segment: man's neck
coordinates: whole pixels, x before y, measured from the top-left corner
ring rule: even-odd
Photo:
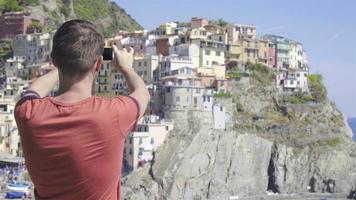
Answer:
[[[59,85],[59,92],[58,96],[55,97],[56,100],[66,103],[71,103],[80,101],[89,97],[92,96],[92,89],[93,85],[94,77],[93,75],[89,75],[79,80],[66,80],[65,78],[61,77],[60,76]]]

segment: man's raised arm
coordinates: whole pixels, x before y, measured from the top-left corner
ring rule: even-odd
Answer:
[[[148,104],[150,100],[150,95],[144,82],[140,77],[134,70],[132,66],[133,62],[133,56],[134,52],[133,48],[130,48],[129,52],[125,49],[120,50],[114,45],[113,44],[113,48],[114,56],[113,65],[123,74],[129,86],[131,92],[129,96],[133,97],[138,103],[140,108],[139,118],[141,118],[144,114]]]
[[[54,87],[58,81],[58,71],[56,68],[48,73],[38,78],[30,84],[28,90],[36,92],[41,98],[46,96]]]

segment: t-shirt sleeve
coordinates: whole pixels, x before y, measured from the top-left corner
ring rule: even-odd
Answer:
[[[39,94],[36,92],[31,90],[27,90],[21,94],[21,98],[19,100],[16,104],[15,109],[15,113],[14,113],[16,118],[21,117],[29,117],[29,116],[31,112],[31,106],[27,106],[26,104],[32,100],[36,99],[40,99],[41,98]]]
[[[120,130],[124,137],[126,137],[136,126],[140,111],[140,108],[138,103],[136,99],[130,96],[120,96],[115,98],[118,104],[119,113],[118,111],[119,124]]]

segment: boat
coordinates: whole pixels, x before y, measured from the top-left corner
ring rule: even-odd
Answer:
[[[7,188],[9,191],[16,192],[21,192],[28,193],[29,191],[29,189],[30,185],[26,183],[22,182],[18,182],[12,181],[13,182],[8,182],[7,184]]]

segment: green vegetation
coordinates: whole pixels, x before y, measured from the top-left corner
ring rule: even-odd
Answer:
[[[82,18],[87,20],[94,21],[99,18],[105,16],[110,13],[111,9],[110,8],[110,4],[108,4],[106,0],[75,0],[77,1],[73,1],[74,9],[75,12],[79,18]]]
[[[70,13],[70,8],[68,6],[64,5],[62,5],[59,9],[59,10],[67,19],[69,17]]]
[[[311,93],[311,94],[315,100],[319,102],[325,100],[327,96],[327,92],[325,87],[322,82],[322,75],[318,74],[312,74],[308,76],[308,82]]]
[[[230,93],[217,93],[213,96],[216,97],[229,98],[233,97],[232,96],[232,94]]]
[[[244,112],[244,110],[243,106],[240,101],[240,99],[236,98],[234,99],[236,106],[236,111],[239,112]]]
[[[284,104],[306,104],[310,102],[315,101],[315,98],[308,93],[298,93],[293,95],[287,96],[283,96],[279,101]]]
[[[227,73],[227,76],[230,78],[234,79],[238,79],[244,76],[248,76],[247,75],[245,72],[241,72],[238,68],[237,66],[233,66]]]
[[[333,139],[329,140],[328,139],[327,144],[332,147],[336,147],[340,142],[340,138],[335,138]]]
[[[44,12],[48,12],[49,11],[47,6],[43,5],[42,6]]]
[[[57,0],[58,8],[53,9],[50,10],[45,4],[41,4],[41,0],[28,0],[24,1],[16,0],[0,0],[0,12],[14,12],[21,11],[25,10],[29,12],[33,11],[32,6],[38,6],[42,7],[43,14],[49,17],[49,21],[48,26],[44,27],[42,31],[49,31],[57,29],[62,22],[62,14],[67,21],[70,18],[78,18],[87,20],[92,22],[96,24],[106,37],[110,36],[120,30],[130,31],[137,30],[142,30],[142,28],[136,21],[114,2],[106,0]],[[72,1],[74,12],[72,17],[71,15],[71,10],[69,5]]]
[[[334,138],[326,140],[321,140],[317,142],[316,141],[313,145],[313,147],[319,147],[319,148],[324,146],[325,148],[325,146],[334,148],[338,146],[341,142],[341,139],[339,137],[335,137],[337,138]]]
[[[26,3],[26,5],[35,6],[39,5],[39,0],[27,0]]]
[[[43,28],[43,27],[40,23],[36,21],[32,21],[31,26],[32,29],[36,31],[34,32],[42,32]]]
[[[227,22],[221,18],[217,20],[211,20],[210,19],[209,24],[215,25],[220,27],[224,27],[229,24],[227,23],[229,22]]]
[[[266,85],[270,85],[274,78],[274,74],[272,70],[266,66],[261,64],[254,64],[248,63],[246,67],[250,70],[252,78],[258,82],[259,83]]]
[[[191,25],[191,23],[189,22],[180,22],[176,21],[176,22],[179,28],[180,27],[190,27]]]
[[[15,12],[22,11],[23,9],[23,7],[19,4],[17,0],[0,0],[0,9],[1,13],[10,12]]]
[[[102,31],[105,36],[110,36],[119,30],[133,31],[134,30],[142,30],[142,27],[133,19],[132,19],[130,15],[126,14],[126,11],[118,6],[113,2],[109,2],[106,0],[77,0],[73,2],[74,11],[77,17],[91,21],[97,24]]]
[[[0,62],[3,61],[9,57],[12,51],[11,48],[11,40],[0,40]]]

